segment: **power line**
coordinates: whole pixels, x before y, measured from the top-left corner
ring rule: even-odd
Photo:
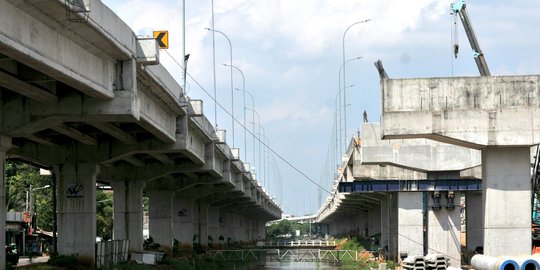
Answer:
[[[329,194],[333,194],[325,188],[320,185],[306,174],[299,169],[286,159],[271,148],[262,140],[241,123],[238,119],[234,118],[232,114],[207,91],[190,73],[186,71],[186,73],[193,82],[204,92],[228,115],[238,124],[245,130],[255,138],[271,152],[275,155],[281,160],[288,165],[294,170],[306,178],[311,183]],[[169,52],[165,50],[167,54],[182,70],[183,68],[179,63]]]

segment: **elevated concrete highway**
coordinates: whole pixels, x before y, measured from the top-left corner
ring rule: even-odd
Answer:
[[[480,206],[480,193],[477,188],[472,191],[468,190],[451,189],[452,185],[445,189],[435,188],[437,181],[444,182],[450,179],[481,179],[480,160],[480,151],[424,139],[400,140],[381,140],[381,127],[379,123],[363,123],[361,129],[362,138],[353,138],[347,152],[347,156],[340,169],[341,173],[334,183],[332,194],[318,212],[318,222],[329,224],[328,232],[333,235],[347,234],[368,236],[381,233],[381,248],[387,246],[390,257],[396,259],[401,252],[411,255],[424,255],[425,252],[446,254],[450,259],[450,266],[461,267],[460,225],[460,207],[458,199],[462,191],[467,196],[467,207],[473,214]],[[481,244],[481,222],[473,215],[468,215],[467,228],[469,245],[475,247]],[[399,189],[390,188],[380,189],[353,190],[352,186],[363,183],[371,183],[375,186],[378,181],[382,183],[398,183]],[[422,181],[434,184],[430,187],[421,185]],[[447,208],[450,197],[455,207]],[[436,205],[446,202],[441,208]]]
[[[240,159],[238,149],[232,149],[225,143],[224,131],[215,130],[203,113],[203,102],[187,97],[180,86],[159,62],[159,53],[154,39],[139,39],[127,25],[100,1],[90,0],[91,10],[84,21],[64,0],[38,1],[0,0],[0,164],[8,158],[15,158],[52,168],[57,179],[58,209],[58,251],[62,254],[78,254],[81,262],[92,264],[95,260],[96,213],[95,182],[109,183],[114,189],[114,239],[130,239],[130,251],[142,250],[142,197],[144,192],[150,199],[150,235],[166,250],[170,249],[173,238],[191,245],[194,234],[202,245],[221,236],[239,241],[253,241],[264,237],[265,221],[281,218],[281,210],[249,172],[249,165]],[[0,210],[5,211],[4,199],[5,185],[0,185]],[[67,21],[66,12],[73,13],[78,22]],[[4,252],[0,250],[0,270],[5,266]],[[5,235],[0,234],[0,248],[5,247]],[[0,214],[0,226],[4,226],[6,214]]]

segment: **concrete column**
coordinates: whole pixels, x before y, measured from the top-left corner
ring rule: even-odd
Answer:
[[[1,175],[0,177],[1,181],[0,186],[0,228],[6,228],[6,218],[5,189],[6,185],[5,168],[6,153],[11,146],[11,137],[0,136],[0,171]],[[6,237],[5,230],[2,230],[2,233],[0,233],[0,270],[4,270],[6,265],[5,249],[6,241]]]
[[[484,215],[484,254],[491,256],[509,256],[531,254],[531,191],[530,147],[513,147],[511,148],[486,148],[482,150],[483,195]]]
[[[248,225],[244,217],[244,216],[235,213],[235,214],[231,216],[234,217],[233,220],[233,228],[234,226],[233,239],[236,241],[243,242],[247,242],[249,238],[248,231],[249,233],[249,223]]]
[[[466,247],[468,251],[473,251],[478,247],[483,245],[484,234],[483,225],[483,216],[482,193],[478,192],[470,192],[466,194],[466,202],[465,200],[466,208],[465,214],[466,222]]]
[[[389,196],[386,196],[385,198],[381,200],[381,206],[380,227],[381,233],[380,244],[380,248],[387,247],[389,247],[390,225],[389,226],[390,221],[389,202]]]
[[[397,199],[398,207],[398,220],[399,224],[398,231],[398,253],[406,253],[409,255],[424,255],[423,248],[423,216],[422,212],[423,200],[421,192],[400,192]]]
[[[246,217],[247,220],[250,225],[250,236],[249,241],[252,242],[256,241],[257,239],[258,231],[257,222],[254,218],[250,217]]]
[[[222,244],[227,244],[227,237],[231,237],[232,240],[233,230],[233,229],[230,223],[230,211],[226,211],[220,210],[219,213],[219,230],[220,234],[224,239]]]
[[[130,252],[135,251],[141,251],[143,248],[143,216],[142,201],[144,182],[140,181],[122,181],[118,182],[112,182],[111,185],[114,191],[114,197],[113,240],[126,239],[130,239],[130,244],[129,248]]]
[[[203,202],[195,202],[194,207],[193,214],[194,212],[193,219],[193,229],[195,233],[198,237],[198,243],[203,246],[207,246],[208,242],[208,230],[207,226],[208,212],[208,204]]]
[[[173,238],[179,241],[183,245],[187,245],[192,246],[193,242],[194,230],[193,221],[194,210],[193,212],[194,204],[194,199],[187,199],[179,198],[177,195],[173,200]]]
[[[398,212],[397,200],[398,194],[396,193],[392,193],[388,195],[389,229],[389,238],[388,257],[393,261],[397,261],[399,257],[398,256],[398,237],[399,233]]]
[[[149,199],[149,236],[153,238],[154,242],[160,244],[163,251],[170,255],[172,251],[172,243],[173,237],[172,230],[173,226],[172,215],[172,205],[173,191],[148,191],[147,195]]]
[[[58,192],[58,209],[57,213],[58,221],[58,252],[65,255],[78,254],[78,259],[81,264],[92,265],[95,263],[96,221],[96,176],[99,172],[99,166],[95,163],[65,163],[54,167],[56,173],[58,177],[57,194]]]
[[[208,207],[207,224],[208,236],[212,238],[214,247],[218,246],[219,242],[220,231],[219,230],[219,218],[220,220],[219,212],[220,212],[218,207]]]
[[[447,209],[448,199],[447,192],[440,192],[440,202],[441,208],[438,210],[432,208],[434,201],[432,193],[428,193],[428,234],[427,238],[428,248],[428,253],[433,253],[444,254],[449,257],[449,266],[460,268],[461,264],[461,253],[460,234],[461,230],[460,213],[460,208],[459,203],[460,193],[455,192],[454,204],[456,205],[454,209]]]
[[[376,234],[381,233],[381,209],[380,207],[376,207],[374,208],[369,210],[368,213],[367,217],[368,225],[368,232],[369,236]]]
[[[264,220],[258,219],[256,220],[257,224],[257,231],[256,240],[259,241],[264,241],[266,238],[266,223]],[[312,223],[312,234],[314,231],[314,227]]]
[[[329,223],[328,224],[328,229],[329,235],[334,236],[338,235],[337,234],[337,223],[333,222]]]
[[[227,215],[224,216],[226,221],[227,231],[227,237],[226,235],[225,240],[227,243],[227,239],[230,238],[230,243],[237,241],[237,237],[239,239],[241,233],[240,233],[238,225],[239,221],[237,217],[236,217],[234,213],[229,211]]]

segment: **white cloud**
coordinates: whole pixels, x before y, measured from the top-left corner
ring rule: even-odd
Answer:
[[[338,84],[337,73],[342,61],[342,32],[352,23],[370,18],[371,22],[352,27],[346,34],[346,59],[363,55],[363,60],[351,62],[347,67],[347,84],[356,84],[355,88],[348,91],[348,97],[352,104],[349,108],[349,127],[357,127],[363,110],[367,110],[371,120],[379,118],[379,78],[371,62],[382,58],[390,77],[473,75],[478,74],[462,26],[458,25],[461,52],[457,61],[451,58],[450,0],[376,0],[215,0],[215,27],[228,35],[233,45],[233,63],[244,71],[246,78],[246,87],[255,97],[256,108],[268,130],[268,134],[280,134],[270,139],[273,144],[295,149],[289,161],[303,168],[322,167],[332,126],[334,99]],[[540,18],[536,14],[540,7],[540,2],[535,0],[516,0],[510,5],[505,1],[472,1],[468,2],[469,14],[487,60],[494,74],[540,73],[540,55],[536,49],[540,44],[540,30],[537,26]],[[181,0],[102,0],[109,5],[136,31],[144,29],[165,29],[170,31],[170,54],[181,60]],[[212,35],[203,28],[211,26],[211,0],[186,1],[187,12],[186,52],[191,54],[187,69],[206,90],[212,92]],[[228,45],[223,37],[216,35],[216,68],[218,100],[229,108],[229,71],[219,65],[229,61]],[[213,101],[192,82],[188,80],[191,97],[205,100],[205,113],[213,121]],[[162,56],[163,63],[179,81],[181,70],[166,56]],[[293,189],[301,187],[309,193],[312,186],[301,180],[288,183]],[[219,127],[227,127],[231,119],[219,112]],[[298,175],[291,172],[283,178],[300,179]],[[241,84],[240,76],[235,72],[235,87]],[[287,201],[291,209],[299,206]],[[304,214],[306,209],[293,209]],[[235,103],[241,101],[239,95]]]

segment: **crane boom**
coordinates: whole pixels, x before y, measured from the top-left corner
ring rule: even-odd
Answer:
[[[455,3],[451,4],[452,11],[458,14],[461,20],[473,51],[473,55],[481,76],[491,76],[487,63],[481,50],[478,42],[474,32],[468,15],[466,9],[466,5],[464,0],[462,0]]]

